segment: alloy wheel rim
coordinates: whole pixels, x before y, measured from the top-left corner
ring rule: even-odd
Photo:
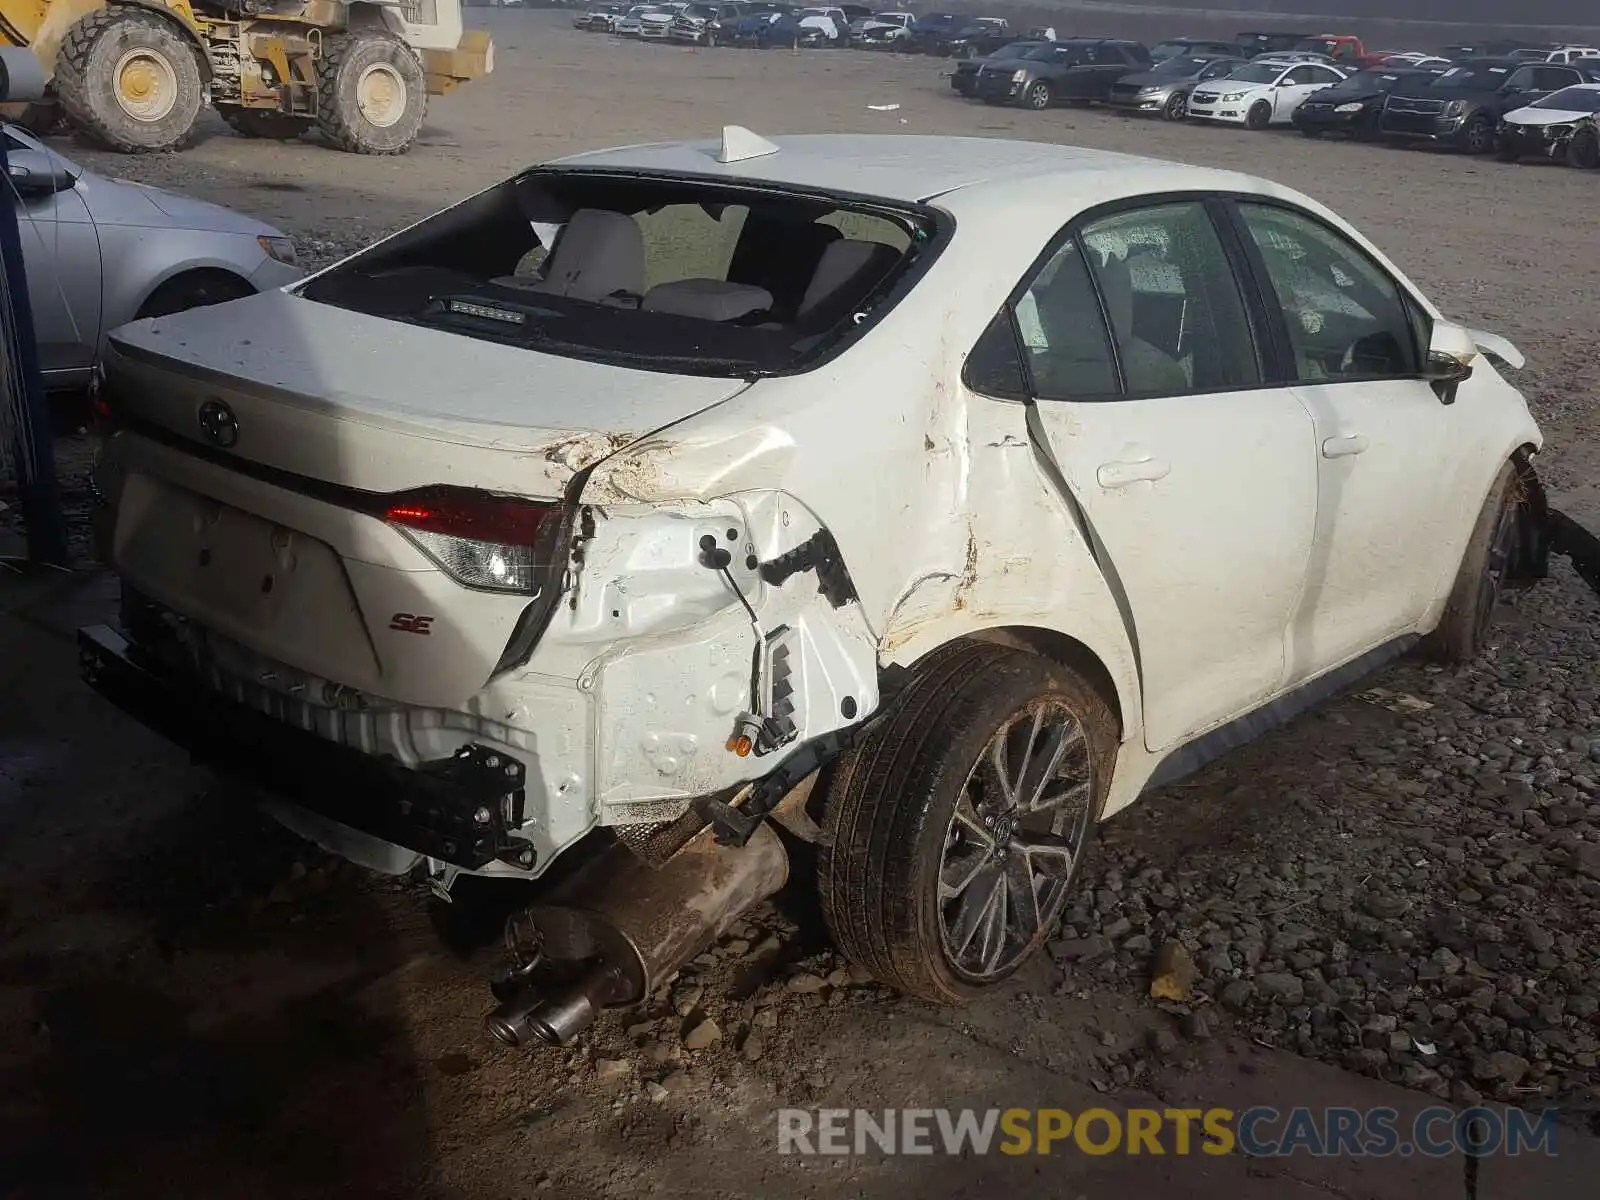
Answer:
[[[1046,696],[1010,718],[992,738],[969,773],[945,832],[937,889],[941,943],[948,963],[958,976],[975,984],[1009,975],[1055,925],[1066,902],[1087,835],[1096,783],[1085,730],[1063,702]]]

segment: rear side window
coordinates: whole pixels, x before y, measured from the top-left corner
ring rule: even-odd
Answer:
[[[1263,379],[1255,340],[1234,272],[1203,203],[1184,202],[1119,213],[1090,223],[1062,246],[1032,281],[1016,309],[1017,329],[1033,394],[1041,399],[1074,400],[1151,397],[1254,386]]]
[[[1036,277],[1017,306],[1016,315],[1032,394],[1042,399],[1063,400],[1112,399],[1121,396],[1116,364],[1103,313],[1090,276],[1084,251],[1076,237],[1066,241]]]

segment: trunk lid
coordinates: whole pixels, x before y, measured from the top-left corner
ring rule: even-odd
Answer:
[[[568,358],[362,314],[275,291],[220,305],[125,325],[112,334],[109,364],[123,418],[155,426],[180,439],[303,477],[365,491],[383,492],[443,484],[550,499],[561,498],[574,475],[623,446],[736,395],[747,386],[746,380],[675,375]],[[200,410],[220,402],[232,416],[232,431],[207,431]]]
[[[270,293],[123,327],[112,336],[107,393],[114,421],[134,436],[118,438],[121,479],[110,555],[119,574],[142,593],[203,627],[219,686],[295,723],[343,738],[351,728],[340,688],[355,688],[366,697],[458,713],[470,710],[533,605],[555,604],[565,560],[561,517],[543,518],[529,554],[544,578],[537,588],[498,589],[471,582],[405,530],[441,489],[462,489],[480,503],[561,512],[575,475],[624,445],[739,393],[746,381],[671,375],[568,359],[359,314],[281,293]]]

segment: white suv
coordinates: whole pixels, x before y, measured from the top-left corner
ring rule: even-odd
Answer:
[[[1315,200],[1255,177],[1088,150],[998,140],[866,136],[762,137],[731,127],[720,142],[661,144],[581,155],[527,170],[286,290],[126,327],[115,336],[97,485],[110,502],[104,544],[127,589],[121,627],[83,630],[84,674],[102,692],[209,761],[251,772],[285,822],[340,854],[388,870],[535,878],[587,839],[617,838],[526,917],[494,1032],[564,1041],[606,1003],[630,1003],[785,878],[768,813],[819,843],[821,903],[842,950],[890,985],[936,1000],[959,1000],[1006,976],[1043,943],[1068,898],[1097,821],[1418,642],[1457,660],[1481,648],[1503,579],[1539,573],[1535,422],[1500,368],[1522,362],[1508,342],[1448,321],[1383,253]]]

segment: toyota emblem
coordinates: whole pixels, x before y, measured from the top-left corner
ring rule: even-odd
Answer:
[[[237,442],[239,429],[237,419],[228,405],[218,399],[211,399],[202,404],[198,413],[198,422],[208,440],[219,447],[230,448]]]

